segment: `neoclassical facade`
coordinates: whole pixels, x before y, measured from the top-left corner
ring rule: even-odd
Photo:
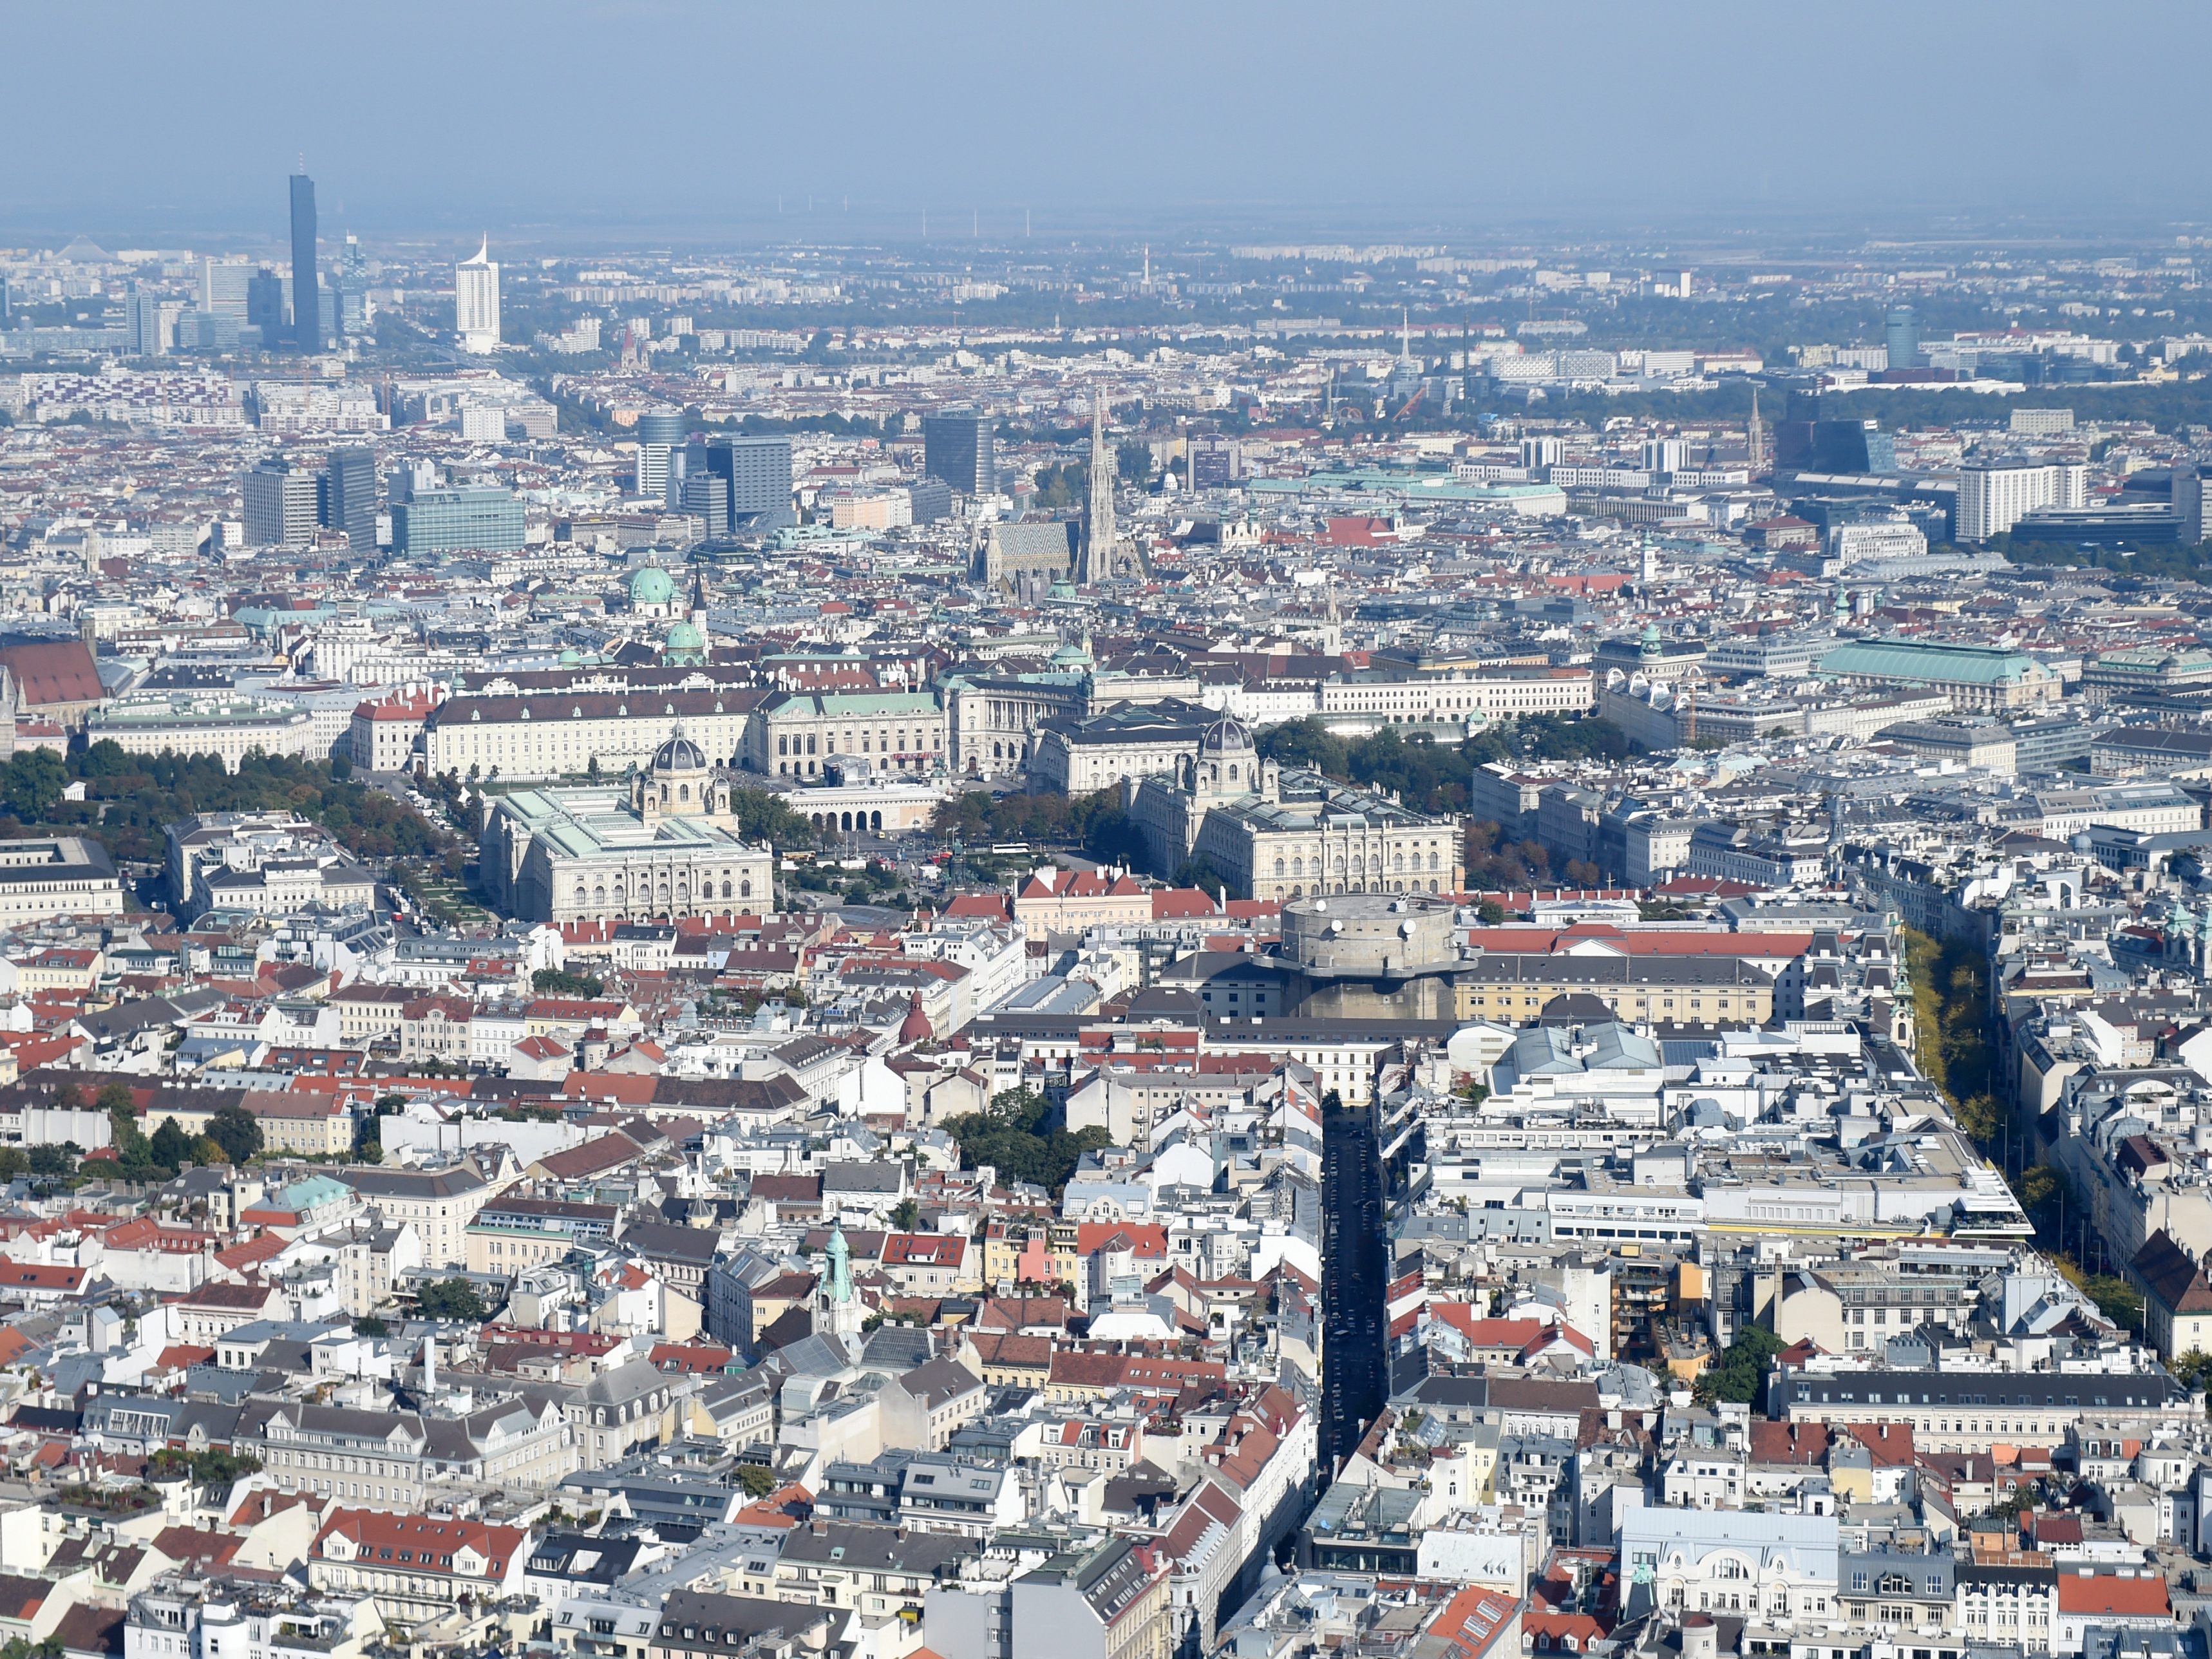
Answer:
[[[672,917],[772,903],[775,852],[769,845],[746,842],[737,831],[731,779],[679,730],[653,754],[649,768],[608,787],[532,790],[495,798],[489,805],[480,840],[482,876],[495,902],[512,915],[535,921]]]
[[[1234,718],[1222,714],[1201,732],[1196,754],[1181,762],[1176,770],[1124,783],[1125,808],[1145,837],[1155,872],[1171,877],[1194,859],[1206,860],[1237,896],[1281,901],[1319,893],[1456,893],[1464,884],[1462,836],[1456,817],[1419,814],[1376,792],[1338,787],[1318,774],[1297,769],[1286,773],[1259,755],[1249,732]]]

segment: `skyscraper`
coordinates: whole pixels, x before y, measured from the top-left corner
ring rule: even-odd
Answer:
[[[942,481],[956,492],[971,499],[996,493],[994,428],[988,416],[975,410],[962,408],[933,412],[924,418],[924,475]]]
[[[773,530],[795,522],[792,509],[792,448],[789,438],[781,436],[720,437],[704,446],[704,470],[724,479],[728,487],[728,522],[717,533]]]
[[[306,545],[313,542],[317,514],[317,490],[315,476],[280,458],[270,458],[246,472],[242,481],[243,515],[246,544],[251,547]]]
[[[1107,578],[1111,571],[1116,531],[1114,501],[1116,457],[1106,433],[1104,392],[1094,392],[1090,461],[1086,489],[1085,525],[1078,571],[1078,586],[1090,586]]]
[[[1910,305],[1901,305],[1890,307],[1886,316],[1886,333],[1887,349],[1887,368],[1893,370],[1916,367],[1919,353],[1919,338],[1916,313]]]
[[[484,238],[477,253],[456,266],[456,329],[463,351],[486,356],[495,350],[501,341],[501,324],[499,285],[500,266],[488,258],[488,240]]]
[[[377,478],[374,452],[365,446],[332,447],[327,459],[324,497],[326,509],[325,521],[327,527],[345,531],[354,551],[375,550]]]
[[[245,322],[260,331],[260,344],[264,349],[275,349],[282,344],[285,337],[284,312],[284,280],[276,273],[264,266],[247,280]]]
[[[635,492],[638,496],[680,501],[680,480],[686,468],[681,455],[685,443],[687,420],[681,410],[665,408],[646,411],[639,416],[635,428],[636,443]],[[672,471],[677,476],[677,489],[671,490]]]
[[[321,308],[317,275],[317,222],[313,181],[302,171],[290,178],[291,271],[293,281],[295,343],[300,350],[314,353],[322,348]]]
[[[158,295],[142,287],[135,287],[128,300],[126,313],[129,351],[137,356],[161,355],[166,351],[161,302]]]
[[[330,286],[332,331],[337,338],[358,338],[367,334],[369,318],[368,263],[356,237],[349,234],[345,239],[343,253],[334,267]]]
[[[255,268],[244,256],[203,257],[198,275],[198,309],[204,312],[228,313],[241,322],[248,321],[248,289]]]

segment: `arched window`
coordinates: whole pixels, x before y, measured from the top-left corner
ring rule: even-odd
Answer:
[[[749,899],[752,896],[752,884],[749,878],[739,882],[739,897]]]
[[[725,899],[730,898],[732,895],[732,883],[726,879],[721,883],[721,896]]]
[[[1278,878],[1284,878],[1288,873],[1286,860],[1278,857],[1274,861],[1274,874]]]
[[[1440,870],[1440,854],[1433,850],[1430,853],[1428,867],[1432,872]],[[1434,884],[1431,884],[1431,890],[1434,890]]]
[[[1238,765],[1232,762],[1229,766],[1227,774],[1229,781],[1235,783],[1238,778]]]
[[[882,815],[879,810],[870,814],[872,832],[878,834],[882,833]]]
[[[779,755],[787,755],[789,751],[789,740],[787,736],[780,736],[778,739],[778,747],[777,751]]]
[[[604,904],[606,898],[606,890],[604,886],[598,886],[593,889],[593,901],[595,904]]]
[[[688,783],[678,785],[678,800],[688,804],[690,799]]]

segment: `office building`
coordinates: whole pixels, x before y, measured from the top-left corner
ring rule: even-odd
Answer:
[[[711,472],[689,472],[683,480],[678,505],[683,512],[699,518],[708,526],[709,533],[716,533],[727,526],[729,520],[728,486],[725,477]]]
[[[2171,506],[2179,522],[2179,540],[2185,544],[2196,545],[2205,540],[2204,507],[2204,480],[2196,464],[2189,462],[2176,462],[2172,470]]]
[[[0,330],[12,326],[12,296],[8,278],[3,275],[0,275]]]
[[[1651,439],[1644,441],[1642,447],[1642,466],[1644,471],[1656,474],[1671,474],[1683,470],[1687,466],[1688,446],[1685,441],[1679,439]]]
[[[728,522],[720,527],[710,526],[710,533],[765,531],[784,527],[796,522],[792,508],[792,446],[787,436],[716,438],[706,444],[698,461],[704,470],[721,477],[728,489]]]
[[[436,489],[414,489],[408,501],[396,501],[392,507],[392,550],[401,556],[434,556],[458,551],[517,551],[525,545],[525,519],[522,503],[509,490],[493,487],[471,486]]]
[[[207,256],[201,259],[198,284],[198,309],[205,313],[228,314],[240,323],[248,320],[248,287],[256,269],[244,256],[223,257]]]
[[[682,501],[682,484],[689,468],[684,455],[687,422],[681,410],[665,408],[647,411],[639,416],[636,424],[635,495],[676,503]]]
[[[266,349],[274,349],[285,338],[287,310],[284,278],[264,266],[247,279],[246,323],[259,331],[261,344]]]
[[[137,286],[129,296],[126,311],[127,349],[131,355],[143,356],[162,355],[168,346],[162,302],[158,295]]]
[[[340,338],[360,338],[367,333],[370,317],[368,261],[356,235],[349,234],[327,291],[331,313],[330,320],[334,337]]]
[[[317,488],[315,476],[279,457],[263,461],[245,474],[242,483],[243,514],[246,544],[252,547],[303,546],[313,542],[317,516]]]
[[[908,522],[916,525],[925,525],[936,522],[950,516],[952,510],[952,492],[951,487],[940,479],[925,478],[910,486],[907,491],[909,500]]]
[[[290,178],[291,270],[294,301],[295,343],[302,351],[319,351],[322,345],[317,259],[317,217],[313,179],[302,172]]]
[[[499,283],[500,266],[489,259],[487,238],[475,254],[455,267],[456,330],[462,350],[485,356],[495,350],[501,342],[501,322]]]
[[[1897,469],[1894,440],[1871,420],[1790,418],[1776,424],[1774,460],[1778,470],[1791,472],[1808,471],[1824,474],[1890,474]]]
[[[1961,469],[1957,495],[1956,537],[1960,543],[1978,543],[2010,532],[2021,518],[2045,507],[2077,508],[2087,505],[2087,467],[2079,464],[2033,464],[2013,459],[1970,463]]]
[[[1190,436],[1188,459],[1189,486],[1194,490],[1230,487],[1244,477],[1242,447],[1234,441],[1218,434],[1199,434]]]
[[[377,482],[374,453],[364,446],[333,447],[328,458],[324,493],[325,526],[345,532],[354,550],[373,550],[375,545]]]
[[[1890,307],[1886,315],[1886,335],[1887,349],[1887,367],[1892,370],[1910,368],[1917,366],[1919,354],[1919,337],[1916,313],[1910,305],[1902,305]]]
[[[952,409],[929,414],[924,420],[924,471],[927,477],[943,481],[955,492],[971,499],[996,493],[995,430],[988,416],[973,409]]]

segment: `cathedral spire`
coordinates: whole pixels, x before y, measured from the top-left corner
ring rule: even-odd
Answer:
[[[1105,393],[1103,388],[1094,389],[1090,466],[1086,489],[1086,512],[1077,586],[1088,586],[1107,579],[1112,574],[1113,551],[1116,538],[1114,499],[1116,459],[1107,435]]]

